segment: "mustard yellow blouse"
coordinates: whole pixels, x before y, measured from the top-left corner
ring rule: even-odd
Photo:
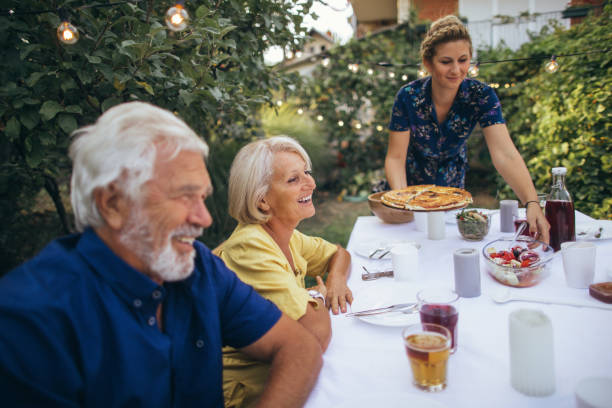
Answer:
[[[296,320],[305,315],[308,303],[317,304],[308,294],[305,288],[305,276],[317,276],[325,273],[330,259],[337,251],[337,246],[317,237],[311,237],[294,230],[289,245],[295,268],[295,273],[277,244],[261,225],[255,224],[245,225],[240,223],[227,241],[214,251],[241,280],[250,285],[260,294],[274,303],[288,316]],[[223,350],[223,384],[226,407],[252,406],[263,390],[268,371],[268,365],[251,359],[237,350],[226,346]]]

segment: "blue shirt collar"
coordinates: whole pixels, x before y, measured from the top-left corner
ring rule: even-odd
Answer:
[[[129,265],[112,251],[97,235],[91,228],[87,228],[83,233],[77,245],[77,250],[86,262],[90,264],[93,270],[115,290],[121,298],[130,303],[135,299],[150,299],[152,294],[156,290],[160,290],[164,296],[164,288],[159,285],[142,273]]]

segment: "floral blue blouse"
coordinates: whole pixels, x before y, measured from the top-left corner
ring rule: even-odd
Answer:
[[[431,77],[426,77],[409,83],[401,88],[396,97],[388,130],[395,131],[410,131],[410,140],[406,160],[406,174],[408,185],[431,184],[464,188],[465,174],[468,167],[467,160],[467,140],[477,123],[484,127],[505,122],[502,116],[501,105],[497,96],[491,87],[478,81],[467,78],[463,80],[450,110],[444,122],[439,125],[431,97]]]

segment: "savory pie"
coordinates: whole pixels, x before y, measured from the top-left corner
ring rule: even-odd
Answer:
[[[472,197],[470,193],[463,189],[452,187],[447,187],[431,185],[416,185],[397,190],[392,190],[386,193],[381,197],[381,201],[386,205],[391,207],[412,210],[428,211],[458,208],[472,203]]]

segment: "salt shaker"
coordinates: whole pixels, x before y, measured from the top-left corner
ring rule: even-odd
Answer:
[[[553,330],[549,317],[541,311],[532,309],[517,309],[509,315],[510,357],[511,384],[518,391],[529,396],[544,396],[551,395],[555,390]]]

